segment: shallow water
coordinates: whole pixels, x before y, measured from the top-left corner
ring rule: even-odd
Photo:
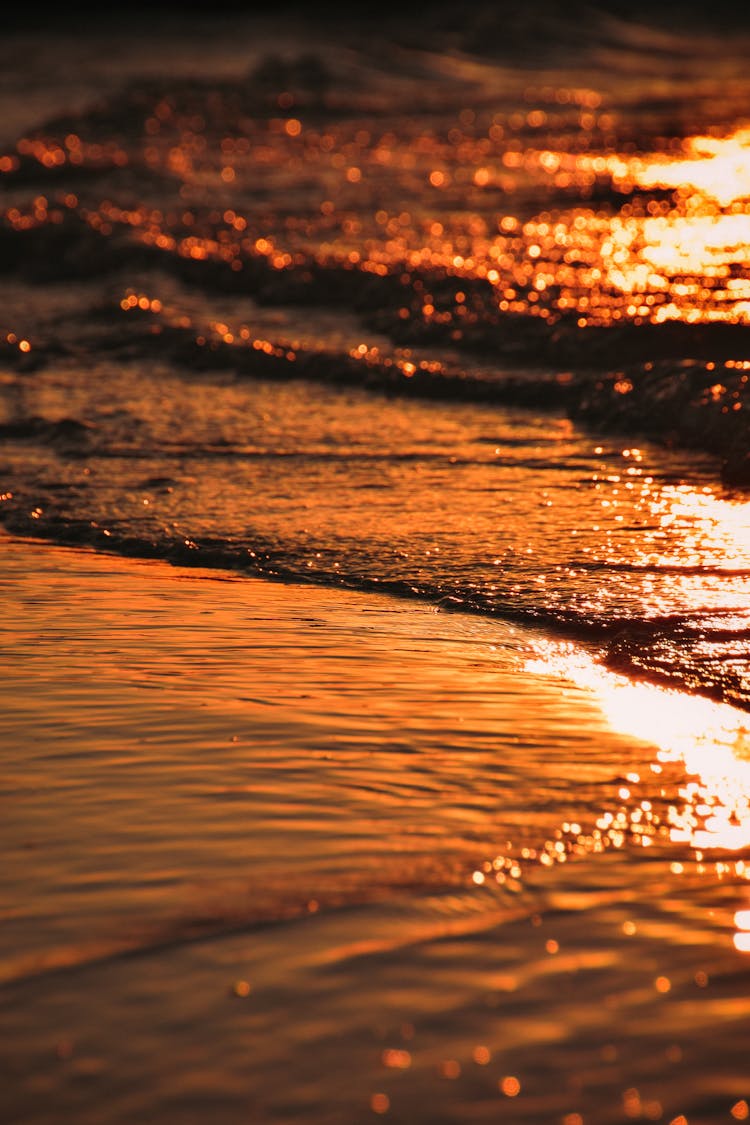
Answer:
[[[748,1011],[746,957],[736,943],[748,897],[747,870],[735,852],[706,844],[709,816],[722,816],[721,776],[746,833],[750,792],[742,714],[710,704],[727,729],[697,737],[692,720],[679,748],[673,722],[660,746],[632,733],[607,703],[628,688],[615,677],[597,687],[553,666],[543,636],[515,626],[410,605],[401,599],[270,583],[5,540],[3,544],[3,839],[3,1049],[9,1121],[241,1120],[350,1122],[384,1114],[394,1121],[620,1121],[624,1119],[722,1121],[745,1112]],[[650,722],[657,732],[671,697],[655,688]]]
[[[35,419],[36,432],[6,445],[6,521],[13,528],[140,554],[360,588],[379,588],[504,618],[542,624],[590,645],[611,664],[748,706],[750,687],[747,663],[750,504],[725,492],[709,457],[670,451],[649,443],[625,444],[559,417],[506,407],[379,398],[365,392],[336,390],[305,381],[282,383],[99,365],[96,372],[57,363],[7,386],[22,416]],[[76,419],[69,432],[55,422],[62,416]]]
[[[460,35],[442,11],[417,31],[408,20],[369,31],[366,16],[352,24],[228,20],[156,24],[144,43],[131,28],[92,24],[78,37],[58,29],[32,51],[20,30],[6,49],[5,89],[39,113],[9,144],[0,164],[4,194],[0,415],[1,518],[13,531],[152,556],[424,597],[585,638],[610,666],[743,706],[750,705],[747,657],[750,505],[723,480],[743,478],[748,456],[747,257],[748,139],[742,25],[731,43],[688,18],[675,30],[609,11],[582,28],[552,12],[533,67],[521,49],[528,22],[477,8]],[[109,49],[118,59],[103,77],[101,59]]]

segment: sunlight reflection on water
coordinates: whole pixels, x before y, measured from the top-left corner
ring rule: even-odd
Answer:
[[[750,128],[741,128],[729,137],[699,136],[688,137],[683,144],[685,157],[668,160],[652,159],[631,161],[631,168],[636,182],[645,187],[679,187],[691,186],[723,206],[750,196]]]
[[[653,815],[651,801],[640,801],[628,785],[618,790],[624,806],[616,816],[608,812],[599,818],[593,838],[577,833],[578,843],[584,850],[596,850],[605,835],[609,846],[622,847],[628,838],[648,847],[658,835],[687,846],[701,869],[706,853],[716,857],[712,865],[719,876],[730,873],[750,881],[750,865],[743,858],[727,859],[722,853],[738,853],[750,847],[750,723],[747,715],[728,705],[666,689],[652,684],[635,682],[607,670],[574,646],[551,642],[541,648],[539,657],[527,663],[527,669],[541,674],[558,674],[592,691],[611,728],[657,746],[651,769],[657,776],[668,762],[684,765],[686,780],[671,796],[664,822]],[[734,944],[740,951],[750,951],[750,910],[736,912]],[[672,863],[672,873],[680,873],[683,864]],[[627,780],[637,785],[641,778],[633,773]]]

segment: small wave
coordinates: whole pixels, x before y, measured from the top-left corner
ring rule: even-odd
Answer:
[[[190,373],[218,369],[249,377],[306,379],[381,393],[459,402],[507,403],[527,408],[564,411],[574,420],[607,432],[652,439],[706,451],[720,458],[725,484],[742,489],[750,482],[749,387],[744,368],[750,354],[746,329],[743,324],[675,322],[580,328],[574,316],[548,325],[544,319],[498,312],[496,299],[486,282],[463,279],[464,299],[472,301],[472,314],[459,332],[436,316],[427,322],[410,305],[424,289],[445,285],[427,271],[411,273],[409,293],[396,273],[373,274],[344,262],[321,263],[312,256],[298,256],[279,270],[257,249],[229,262],[143,246],[127,229],[104,235],[76,214],[61,212],[60,222],[16,230],[0,226],[0,258],[26,279],[69,281],[103,272],[140,271],[147,277],[155,270],[170,273],[184,284],[235,297],[246,293],[265,305],[307,305],[355,310],[369,327],[393,341],[389,350],[367,345],[346,352],[263,335],[246,323],[230,331],[226,325],[194,323],[158,299],[131,294],[115,304],[88,311],[74,338],[55,334],[53,329],[19,349],[15,334],[0,342],[2,359],[24,371],[67,355],[82,357],[92,350],[122,362],[163,360]],[[459,359],[436,359],[443,348]]]
[[[197,943],[213,942],[235,935],[295,923],[336,912],[378,904],[410,902],[418,915],[420,903],[437,905],[435,928],[445,930],[446,906],[455,920],[455,927],[471,929],[497,922],[498,900],[492,902],[480,920],[472,897],[464,905],[456,899],[470,886],[472,862],[442,857],[399,854],[397,858],[380,857],[377,872],[353,871],[334,878],[319,874],[308,886],[299,886],[287,872],[263,887],[245,884],[230,886],[219,881],[220,890],[196,886],[190,894],[194,901],[189,911],[165,918],[119,925],[117,933],[37,951],[20,953],[3,961],[0,983],[6,984],[136,957],[145,957]],[[402,925],[397,946],[424,939],[429,926],[423,921],[416,934]]]
[[[404,578],[342,565],[338,554],[334,565],[322,555],[315,567],[310,566],[308,556],[254,536],[252,546],[214,537],[187,538],[136,534],[118,529],[114,519],[108,527],[91,520],[49,515],[37,510],[26,512],[6,500],[0,511],[0,518],[9,532],[133,557],[159,559],[180,566],[233,571],[268,578],[374,592],[429,603],[441,611],[452,611],[500,619],[527,627],[546,630],[587,647],[610,668],[638,679],[679,688],[750,711],[750,679],[745,668],[750,631],[743,606],[718,614],[710,609],[643,618],[593,614],[567,607],[519,601],[510,582],[507,589],[495,586],[490,596],[435,577]]]

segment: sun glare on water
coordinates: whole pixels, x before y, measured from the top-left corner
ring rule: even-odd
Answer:
[[[628,786],[620,790],[624,805],[618,814],[605,813],[597,822],[596,842],[606,833],[614,846],[622,846],[628,837],[648,847],[659,834],[675,844],[686,846],[700,865],[713,860],[718,873],[730,873],[750,880],[750,865],[737,854],[750,848],[750,716],[728,705],[643,682],[636,682],[610,671],[576,646],[551,642],[527,666],[527,670],[546,675],[558,675],[590,691],[611,729],[656,747],[650,770],[658,776],[669,762],[683,766],[686,779],[671,796],[665,823],[653,818],[649,800],[640,802]],[[750,920],[750,911],[737,911],[735,946],[750,953]]]
[[[750,197],[750,128],[742,128],[729,137],[697,136],[687,138],[684,143],[684,156],[667,160],[656,158],[634,160],[631,165],[631,173],[638,184],[644,187],[694,188],[707,199],[713,199],[722,207]]]
[[[737,128],[726,136],[696,135],[662,145],[662,150],[632,152],[612,134],[613,120],[596,91],[558,92],[566,103],[578,99],[576,124],[542,100],[524,114],[463,111],[447,133],[427,128],[418,116],[394,117],[385,131],[356,130],[345,120],[331,120],[324,132],[304,115],[238,122],[217,145],[203,131],[206,121],[183,108],[160,103],[145,121],[145,160],[154,171],[161,169],[182,182],[186,200],[212,187],[226,197],[222,206],[205,213],[197,203],[169,212],[145,205],[122,207],[105,198],[97,207],[68,194],[60,207],[40,196],[28,213],[11,206],[4,219],[20,231],[51,221],[70,208],[104,238],[119,231],[170,256],[219,263],[240,274],[252,264],[285,276],[299,270],[344,268],[351,274],[401,277],[404,288],[400,316],[421,329],[431,325],[461,340],[477,323],[509,313],[533,316],[552,324],[571,316],[581,328],[625,323],[750,323],[750,126]],[[0,157],[0,173],[15,174],[22,159],[48,167],[128,163],[126,151],[86,146],[76,134],[21,139],[16,152]],[[322,202],[310,215],[293,221],[269,208],[242,207],[237,201],[260,176],[279,200],[298,190],[299,176],[311,179]],[[449,286],[423,283],[424,270],[452,280]],[[526,200],[537,197],[540,209],[529,215]]]

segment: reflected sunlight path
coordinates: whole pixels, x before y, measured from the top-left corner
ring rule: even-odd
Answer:
[[[647,847],[659,836],[688,847],[702,870],[707,852],[717,875],[729,874],[750,881],[750,863],[742,857],[728,857],[723,853],[738,853],[750,848],[750,721],[747,715],[726,704],[670,690],[652,684],[635,682],[609,671],[573,645],[548,642],[527,665],[527,670],[564,677],[592,691],[611,729],[657,746],[651,770],[657,776],[667,763],[683,764],[687,777],[668,805],[665,820],[654,814],[651,800],[639,800],[633,788],[642,780],[638,774],[630,774],[618,793],[624,804],[617,814],[606,812],[597,821],[596,832],[587,837],[578,825],[564,825],[565,834],[576,837],[574,845],[551,842],[550,863],[571,852],[601,851],[607,846],[621,847],[628,841]],[[750,953],[750,910],[739,910],[734,917],[739,932],[733,937],[736,948]],[[673,861],[670,869],[680,875],[684,865]]]

